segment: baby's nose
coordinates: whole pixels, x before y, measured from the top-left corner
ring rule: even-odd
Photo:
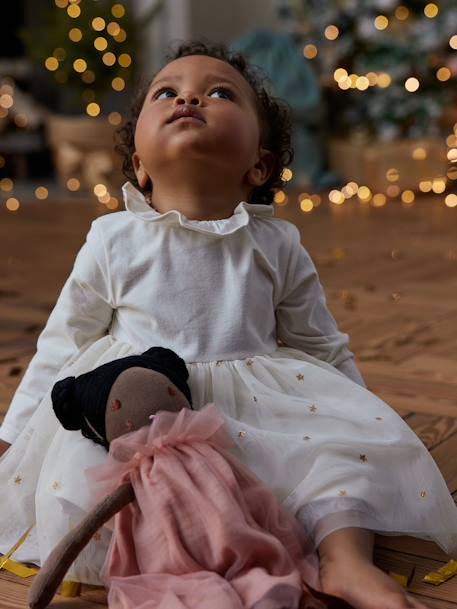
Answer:
[[[176,96],[176,103],[183,104],[181,103],[186,103],[190,104],[199,105],[201,100],[200,101],[200,96],[194,93],[190,92],[184,92]]]

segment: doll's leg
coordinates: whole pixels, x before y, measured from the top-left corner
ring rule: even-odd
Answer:
[[[320,576],[323,592],[339,596],[358,609],[431,609],[427,606],[412,598],[398,583],[385,573],[373,565],[373,556],[374,534],[370,531],[356,527],[349,527],[335,531],[324,538],[318,548],[320,563]]]

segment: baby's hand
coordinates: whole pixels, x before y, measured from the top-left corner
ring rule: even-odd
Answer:
[[[0,440],[0,457],[6,452],[11,445],[11,444],[2,440]]]

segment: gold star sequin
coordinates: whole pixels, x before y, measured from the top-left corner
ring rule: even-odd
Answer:
[[[238,434],[239,437],[245,437],[246,433],[245,431],[240,431]]]
[[[338,493],[339,496],[343,496],[347,495],[347,491],[345,490],[340,490]]]
[[[313,413],[317,411],[317,408],[314,404],[309,407],[310,412],[312,412]]]
[[[58,490],[60,487],[60,483],[57,481],[55,481],[52,486],[52,487],[54,490]]]
[[[303,440],[308,441],[312,438],[309,436],[305,436],[304,435]]]
[[[247,367],[248,366],[250,366],[254,363],[252,359],[248,359],[246,362]]]
[[[16,484],[20,484],[22,481],[22,477],[21,479],[20,475],[17,475],[14,480],[15,485]]]
[[[304,375],[300,373],[301,374],[297,374],[296,376],[297,380],[301,380],[300,381],[304,380]]]
[[[359,461],[366,462],[367,460],[367,458],[365,454],[360,454],[359,459],[361,460]]]
[[[383,420],[383,417],[376,417],[376,420]]]
[[[427,494],[425,490],[422,490],[420,494],[420,495],[422,498],[426,497]]]
[[[257,402],[257,398],[258,397],[254,396],[253,397],[254,402]]]

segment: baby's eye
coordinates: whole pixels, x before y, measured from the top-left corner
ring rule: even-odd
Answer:
[[[224,87],[218,87],[214,89],[213,90],[210,94],[211,95],[215,92],[222,92],[226,95],[228,99],[232,99],[233,97],[233,96],[232,92],[228,89]]]
[[[158,91],[158,92],[153,95],[154,99],[159,99],[162,95],[163,93],[170,92],[170,91],[174,93],[173,89],[167,88],[165,88]]]

